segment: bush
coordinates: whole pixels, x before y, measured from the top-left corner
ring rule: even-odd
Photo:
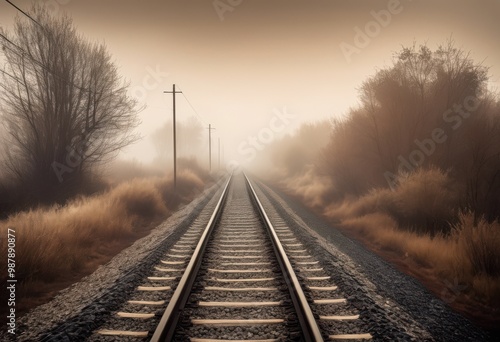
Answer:
[[[459,205],[459,198],[458,191],[448,174],[440,170],[434,168],[427,170],[421,169],[414,173],[401,178],[397,187],[392,191],[385,188],[372,189],[369,193],[358,198],[346,199],[340,203],[334,203],[328,206],[325,212],[329,217],[335,217],[339,219],[350,217],[363,216],[369,214],[381,212],[391,216],[397,222],[399,227],[403,227],[421,233],[429,233],[433,235],[450,231],[450,224],[456,221],[457,209]]]
[[[327,217],[336,221],[340,221],[340,225],[356,237],[379,250],[386,253],[395,253],[397,260],[405,262],[405,269],[426,282],[434,282],[432,289],[445,299],[449,291],[448,284],[461,284],[462,288],[459,293],[453,293],[453,296],[461,296],[460,301],[465,300],[464,294],[486,305],[490,308],[500,308],[500,241],[500,225],[496,222],[491,224],[482,219],[478,225],[474,227],[474,214],[469,212],[459,214],[459,220],[448,235],[436,234],[433,238],[427,234],[419,234],[401,229],[396,221],[386,213],[376,212],[360,216],[356,215],[340,218],[340,214],[354,213],[346,210],[347,204],[343,203],[343,210],[327,213]],[[395,260],[393,254],[390,259]]]
[[[152,219],[157,216],[167,214],[167,209],[159,192],[156,183],[160,180],[155,181],[150,179],[137,179],[131,182],[121,184],[115,189],[111,191],[110,196],[111,206],[115,208],[123,215],[134,215],[143,218]]]
[[[393,200],[394,206],[387,203],[385,208],[398,222],[401,226],[410,228],[422,233],[429,233],[432,235],[442,232],[448,232],[450,227],[449,223],[456,220],[458,208],[460,207],[458,188],[448,174],[436,168],[432,168],[427,170],[420,169],[413,173],[401,179],[398,186],[395,190]]]
[[[463,253],[462,257],[466,259],[468,263],[472,266],[471,271],[473,275],[493,277],[500,277],[500,225],[498,222],[488,223],[484,218],[480,219],[476,226],[474,223],[474,214],[470,213],[460,213],[458,223],[454,225],[454,235],[457,240],[459,250]]]

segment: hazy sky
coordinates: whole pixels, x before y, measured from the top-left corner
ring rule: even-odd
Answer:
[[[145,138],[127,150],[125,155],[144,161],[152,160],[155,152],[148,136],[171,117],[171,95],[163,94],[163,90],[170,90],[174,82],[186,93],[204,125],[212,124],[215,128],[214,140],[220,137],[225,149],[226,159],[250,159],[249,147],[253,142],[248,137],[261,135],[256,144],[263,145],[269,140],[269,132],[279,131],[275,136],[294,129],[301,123],[343,115],[357,103],[357,89],[366,78],[378,69],[391,64],[393,53],[413,42],[425,43],[433,49],[452,36],[458,46],[471,51],[473,58],[491,67],[492,87],[500,85],[500,45],[497,40],[500,29],[500,0],[472,0],[326,0],[204,0],[42,0],[50,5],[54,13],[68,13],[81,33],[89,39],[105,43],[119,66],[121,74],[131,83],[131,92],[148,106],[140,115],[142,123],[138,130]],[[9,31],[17,11],[5,1],[0,1],[0,25]],[[195,114],[181,94],[177,96],[179,118],[184,119]],[[285,109],[294,118],[273,120],[277,112]],[[21,8],[29,10],[31,1],[13,0]],[[358,30],[369,34],[368,39],[355,38]],[[375,22],[374,12],[378,13],[380,24]],[[342,52],[349,47],[350,53]]]

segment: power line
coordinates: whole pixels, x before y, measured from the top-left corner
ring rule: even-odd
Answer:
[[[206,125],[205,121],[202,118],[191,103],[185,94],[185,92],[182,92],[182,94],[191,108],[197,116],[199,119],[203,124],[204,125]],[[179,88],[180,90],[180,87]]]
[[[0,37],[18,49],[18,51],[8,47],[4,44],[3,46],[15,53],[22,58],[26,57],[39,66],[45,71],[61,80],[64,84],[69,85],[84,92],[89,92],[89,102],[91,97],[94,93],[94,102],[97,95],[101,96],[104,92],[102,91],[98,92],[78,85],[68,80],[54,72],[47,67],[42,63],[29,54],[22,48],[0,32]],[[18,79],[14,77],[10,74],[2,70],[1,70],[4,74],[8,75],[22,85],[26,85]],[[86,131],[88,127],[87,127],[89,119],[89,112],[87,109],[86,126]],[[93,117],[93,129],[95,126],[95,111]],[[121,89],[111,92],[111,94],[121,91]]]
[[[35,63],[43,69],[54,76],[58,77],[58,78],[64,82],[69,84],[80,90],[85,91],[92,92],[92,90],[77,85],[64,79],[63,77],[55,73],[48,68],[39,61],[30,55],[22,48],[7,37],[4,34],[0,33],[0,37],[2,38],[15,47],[20,51],[22,57],[26,56],[29,59]],[[19,54],[20,53],[15,51],[11,49],[9,49],[12,51]]]
[[[9,73],[4,70],[0,69],[0,73],[1,72],[6,75],[10,77],[16,81],[17,82],[23,85],[23,83],[17,78],[11,74]]]
[[[66,80],[61,76],[57,74],[50,70],[40,62],[30,55],[26,53],[26,51],[11,40],[0,32],[0,37],[2,38],[21,51],[22,56],[27,56],[31,60],[37,64],[46,71],[53,75],[57,77],[64,82],[73,86],[78,89],[92,93],[93,91],[89,89],[82,86],[79,86],[73,83]],[[28,14],[23,10],[9,0],[4,0],[35,23],[44,30],[44,26]],[[100,91],[99,95],[103,93]],[[11,51],[16,52],[12,50],[12,48]],[[96,93],[98,92],[93,92]]]
[[[36,20],[28,14],[23,10],[9,0],[4,0],[8,3],[31,20],[39,26],[43,28],[43,26]]]
[[[2,33],[0,31],[0,38],[2,38],[9,43],[18,49],[20,52],[16,51],[12,49],[9,49],[18,55],[21,54],[21,58],[25,56],[46,71],[54,76],[58,77],[61,81],[74,87],[82,91],[86,91],[90,93],[100,94],[101,96],[102,92],[97,92],[90,89],[76,84],[67,80],[63,77],[54,72],[44,65],[39,61],[30,55],[22,48],[7,37]]]
[[[2,69],[0,69],[0,73],[1,72],[5,75],[9,76],[10,77],[18,83],[23,85],[23,83],[16,77]],[[19,48],[19,47],[8,38],[0,32],[0,37],[2,38],[11,44]],[[12,49],[11,51],[13,51]]]
[[[6,41],[17,48],[21,50],[23,49],[20,47],[7,37],[2,33],[0,31],[0,37],[1,37]]]

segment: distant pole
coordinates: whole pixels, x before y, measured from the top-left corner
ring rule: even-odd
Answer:
[[[175,88],[175,84],[173,84],[173,90],[171,91],[164,91],[164,93],[172,93],[173,95],[173,155],[174,183],[174,190],[176,190],[177,178],[177,168],[176,137],[176,98],[175,94],[177,93],[181,93],[183,92],[179,91],[176,92]]]
[[[212,128],[210,123],[208,128],[209,132],[209,170],[211,173],[211,154],[212,156],[211,151],[211,131],[216,129],[214,128]]]
[[[173,90],[172,88],[173,98],[173,156],[174,176],[174,190],[176,190],[177,176],[177,161],[176,134],[176,107],[175,84],[173,84]]]
[[[220,171],[221,154],[220,138],[218,138],[218,170]]]

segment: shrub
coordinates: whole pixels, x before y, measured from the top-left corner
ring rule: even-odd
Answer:
[[[469,212],[460,214],[458,223],[454,225],[454,236],[457,238],[458,248],[472,267],[472,273],[479,276],[500,277],[500,224],[497,222],[489,223],[484,218],[480,219],[476,226],[474,223],[474,215]]]
[[[160,215],[164,215],[167,213],[167,209],[157,188],[154,181],[150,179],[137,179],[133,181],[121,184],[110,193],[111,206],[115,207],[123,215],[135,215],[139,217],[152,219],[153,218]]]
[[[361,216],[379,212],[387,214],[397,221],[398,225],[420,233],[429,233],[433,235],[449,231],[450,223],[456,221],[456,213],[459,207],[459,197],[457,189],[447,173],[437,169],[424,170],[422,169],[401,179],[398,186],[394,191],[384,188],[372,189],[369,193],[358,198],[345,199],[340,203],[334,203],[328,206],[325,212],[329,217],[343,218]]]
[[[449,232],[449,222],[454,222],[460,205],[458,188],[450,178],[447,173],[435,168],[429,169],[420,169],[404,178],[400,180],[399,184],[394,194],[394,206],[388,206],[385,208],[398,222],[402,227],[409,227],[421,233],[430,233],[433,235],[440,232]]]

